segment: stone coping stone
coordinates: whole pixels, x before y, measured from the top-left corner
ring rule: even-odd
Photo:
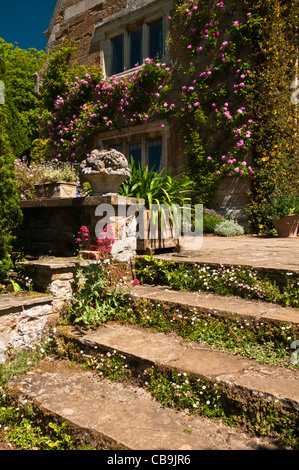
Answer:
[[[21,209],[31,208],[46,207],[82,207],[97,206],[101,204],[110,204],[114,206],[121,205],[144,205],[145,201],[142,199],[138,201],[136,198],[115,195],[113,194],[111,195],[95,196],[72,198],[64,198],[42,199],[37,199],[25,201],[21,201],[20,204]]]
[[[239,429],[229,427],[220,422],[211,420],[182,411],[164,407],[151,397],[144,389],[103,379],[99,380],[93,372],[80,370],[77,366],[70,367],[67,361],[52,361],[45,359],[37,368],[22,376],[12,378],[7,386],[18,393],[20,403],[25,399],[35,404],[48,416],[59,417],[63,422],[67,422],[84,443],[88,443],[98,450],[114,450],[157,451],[178,450],[185,454],[193,450],[276,450],[280,448],[277,442],[266,437],[257,437],[249,435]],[[118,457],[126,457],[122,454]]]
[[[131,293],[136,297],[151,300],[170,303],[172,304],[186,306],[192,308],[198,308],[210,314],[232,317],[240,317],[262,321],[276,321],[297,324],[299,327],[299,309],[281,306],[276,304],[260,300],[250,300],[241,298],[234,296],[223,296],[210,293],[183,291],[176,291],[161,286],[141,285],[137,285],[131,289]]]
[[[31,293],[25,294],[22,293],[18,294],[0,294],[0,316],[8,314],[17,312],[24,309],[39,305],[52,303],[53,299],[53,296],[45,294],[39,293]]]

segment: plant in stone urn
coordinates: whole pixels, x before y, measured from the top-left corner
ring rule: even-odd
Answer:
[[[280,195],[272,199],[274,200],[269,204],[269,209],[272,215],[273,223],[277,231],[279,237],[296,237],[298,232],[299,224],[299,195]]]
[[[130,169],[126,157],[121,153],[113,149],[109,150],[102,150],[94,149],[80,165],[80,177],[83,183],[88,182],[90,183],[92,190],[92,195],[96,195],[117,194],[119,188],[123,181],[130,177]]]

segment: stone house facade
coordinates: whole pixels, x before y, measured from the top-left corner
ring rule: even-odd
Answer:
[[[142,64],[146,58],[159,56],[164,63],[171,65],[186,60],[184,56],[173,57],[168,41],[171,27],[169,17],[174,6],[174,0],[58,0],[48,29],[46,33],[48,48],[55,49],[66,39],[73,40],[76,48],[74,59],[80,64],[101,66],[104,77],[131,75],[136,69],[136,64]],[[122,129],[117,135],[112,130],[97,136],[94,142],[94,148],[116,148],[129,158],[133,156],[135,161],[150,166],[152,162],[158,163],[158,169],[172,168],[174,174],[178,174],[181,170],[183,162],[183,149],[175,125],[163,126],[159,120]],[[246,224],[243,209],[247,202],[246,193],[250,185],[250,179],[229,178],[223,180],[219,192],[211,206],[224,215],[231,216]]]

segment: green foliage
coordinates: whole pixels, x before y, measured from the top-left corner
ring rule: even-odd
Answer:
[[[114,267],[110,265],[110,258],[94,263],[89,263],[87,267],[82,267],[77,270],[74,286],[75,290],[75,294],[72,299],[72,303],[68,313],[69,322],[81,324],[88,326],[96,326],[100,324],[113,319],[116,311],[122,307],[125,303],[125,296],[126,290],[122,288],[120,278],[118,283],[112,282]]]
[[[137,169],[132,158],[130,166],[131,170],[131,177],[123,182],[117,193],[123,196],[138,198],[136,200],[145,199],[145,208],[150,209],[154,204],[160,207],[163,204],[170,206],[175,204],[181,206],[190,203],[193,192],[193,186],[192,181],[187,178],[183,175],[182,177],[171,177],[171,168],[166,174],[162,169],[161,173],[154,170],[147,167],[141,167],[140,163]]]
[[[32,143],[30,154],[30,162],[37,163],[41,163],[41,162],[49,160],[49,140],[47,139],[41,139],[37,138],[39,139],[35,139]]]
[[[14,164],[14,158],[10,148],[9,142],[5,134],[6,125],[5,116],[0,106],[0,122],[2,126],[0,130],[0,179],[1,183],[0,188],[0,231],[1,235],[0,240],[0,278],[4,278],[7,272],[12,266],[11,258],[10,257],[15,236],[16,230],[21,221],[22,216],[19,207],[19,200],[15,181]]]
[[[221,222],[215,227],[215,234],[219,236],[224,236],[229,237],[233,236],[242,235],[244,234],[244,230],[242,226],[239,225],[236,221],[232,220],[225,220]]]
[[[219,214],[214,210],[210,209],[206,209],[204,210],[203,219],[203,232],[206,233],[214,233],[216,227],[220,222],[224,220],[224,217]]]
[[[78,65],[73,59],[73,55],[76,50],[72,41],[64,41],[63,45],[56,49],[49,52],[47,56],[47,60],[44,66],[40,72],[42,84],[40,91],[41,108],[50,112],[55,111],[55,103],[58,97],[66,94],[69,88],[75,82],[75,77],[78,79],[84,78],[87,72],[92,72],[99,81],[102,75],[100,69],[96,67],[87,67],[82,65]]]
[[[273,196],[281,193],[288,194],[297,194],[299,190],[299,178],[298,141],[296,107],[291,100],[291,85],[295,77],[295,64],[297,59],[298,35],[298,21],[296,1],[270,0],[266,2],[253,0],[245,0],[246,7],[252,14],[250,37],[252,52],[251,59],[254,71],[253,84],[248,100],[249,109],[254,121],[254,144],[253,148],[255,163],[255,170],[252,182],[252,189],[249,195],[249,217],[251,225],[253,231],[262,235],[271,233],[273,226],[272,219],[265,208]]]
[[[275,282],[265,278],[260,278],[255,270],[250,270],[240,267],[228,267],[222,266],[218,268],[197,264],[193,266],[183,263],[176,263],[172,261],[159,260],[149,256],[144,256],[142,260],[136,260],[136,274],[140,282],[147,284],[167,285],[170,289],[209,292],[221,295],[233,295],[249,299],[260,299],[265,301],[274,302],[284,305],[298,307],[299,283],[299,278],[288,278],[284,286],[278,286]]]
[[[46,56],[45,52],[34,49],[24,50],[6,42],[0,38],[0,80],[4,82],[5,88],[5,105],[3,106],[7,122],[6,132],[13,152],[16,157],[20,157],[26,153],[29,154],[32,140],[37,136],[39,105],[38,99],[35,95],[35,82],[33,74],[39,71],[45,60]]]
[[[172,19],[171,44],[173,54],[184,54],[185,62],[177,71],[179,82],[183,84],[180,91],[181,104],[176,115],[178,132],[183,142],[185,159],[188,176],[195,181],[198,189],[198,201],[207,206],[214,195],[221,178],[233,176],[244,177],[253,173],[248,158],[248,151],[252,143],[251,129],[252,123],[245,104],[251,81],[251,71],[243,49],[246,42],[245,34],[240,34],[239,24],[236,20],[236,2],[199,2],[191,3],[177,1]],[[247,24],[246,15],[242,12],[241,24]],[[238,20],[240,17],[240,10],[238,10]]]
[[[268,206],[269,214],[274,218],[281,218],[285,215],[299,215],[299,196],[288,194],[290,195],[280,195],[277,197],[272,198],[271,202]]]
[[[190,62],[179,67],[177,73],[183,86],[181,92],[181,104],[176,115],[178,132],[184,143],[185,158],[188,174],[200,188],[199,201],[208,206],[221,177],[250,175],[252,181],[248,210],[252,229],[255,233],[268,234],[274,227],[264,207],[273,194],[290,192],[295,195],[299,190],[298,136],[296,132],[296,107],[291,101],[291,84],[294,80],[298,38],[296,4],[295,0],[287,2],[283,0],[245,0],[242,8],[235,2],[193,2],[176,1],[170,42],[174,55],[180,50]]]
[[[68,75],[63,77],[66,84],[50,107],[47,98],[43,97],[43,107],[45,108],[40,121],[40,128],[41,136],[50,139],[51,156],[63,161],[79,162],[86,158],[91,148],[93,135],[112,129],[117,130],[123,127],[139,124],[154,119],[169,115],[174,105],[165,102],[165,95],[169,90],[169,81],[170,73],[168,67],[147,59],[145,65],[140,67],[130,78],[123,77],[116,81],[114,77],[102,79],[100,69],[92,68],[88,69],[83,67],[75,68],[73,64]],[[45,80],[45,94],[51,85],[51,81]],[[63,71],[65,66],[64,56],[59,57],[59,50],[57,56],[62,63]],[[144,95],[148,98],[145,106]],[[54,63],[54,73],[58,66]],[[52,99],[57,91],[51,93]],[[51,71],[51,61],[49,65]]]
[[[14,163],[15,164],[16,182],[17,187],[21,200],[29,200],[35,198],[35,184],[41,184],[61,181],[72,182],[77,182],[79,178],[78,171],[75,166],[65,162],[53,163],[55,162],[31,162],[30,164],[25,160],[16,159]]]

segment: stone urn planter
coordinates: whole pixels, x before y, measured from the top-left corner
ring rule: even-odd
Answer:
[[[102,150],[94,149],[85,161],[83,161],[80,166],[81,179],[83,183],[86,182],[90,183],[93,196],[98,195],[117,194],[119,188],[123,181],[130,177],[130,171],[127,159],[124,155],[114,149],[110,150]]]
[[[35,184],[35,197],[38,199],[45,199],[72,198],[76,198],[77,183],[73,182],[59,181],[57,182],[52,182],[40,184]]]
[[[273,222],[275,227],[277,231],[278,237],[284,238],[295,237],[296,237],[298,233],[299,223],[299,215],[286,215],[281,218]]]

